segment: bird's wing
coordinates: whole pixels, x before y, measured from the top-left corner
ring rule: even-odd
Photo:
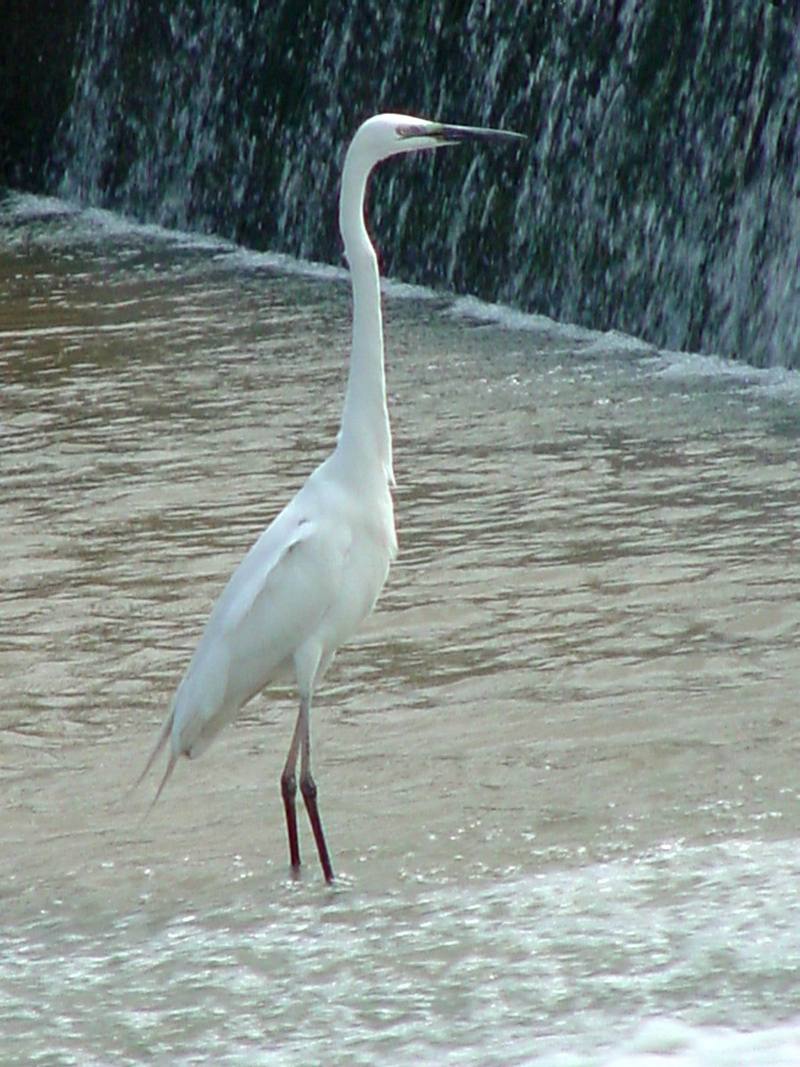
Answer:
[[[260,536],[234,573],[211,614],[199,644],[176,695],[172,731],[173,747],[192,756],[200,753],[220,729],[250,698],[292,664],[294,654],[311,638],[337,598],[349,546],[349,530],[323,518],[311,507],[296,506],[297,497]]]
[[[301,514],[293,515],[287,511],[280,514],[262,534],[236,569],[213,611],[209,624],[215,619],[223,632],[230,633],[236,630],[268,585],[275,581],[283,563],[287,560],[300,544],[314,535],[317,523]]]
[[[167,770],[156,795],[157,799],[172,771],[178,751],[198,753],[237,708],[239,701],[248,698],[247,683],[246,646],[258,645],[264,627],[248,617],[258,602],[271,601],[273,592],[278,592],[276,611],[279,616],[287,600],[291,598],[291,578],[286,566],[299,546],[314,535],[316,523],[300,514],[295,514],[290,506],[282,512],[262,534],[234,572],[211,613],[199,644],[177,691],[154,748],[137,783],[143,779],[172,734],[173,749]],[[226,703],[233,660],[238,660],[238,680],[244,682],[245,691],[236,694],[232,708]],[[320,605],[310,604],[306,600],[294,622],[307,629],[311,617],[320,612]],[[283,659],[284,649],[274,649],[274,659]],[[268,679],[257,677],[253,685],[256,689]],[[269,669],[262,656],[257,654],[266,674]]]

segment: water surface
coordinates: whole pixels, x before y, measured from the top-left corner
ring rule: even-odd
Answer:
[[[0,1058],[9,1063],[278,1063],[638,1064],[649,1054],[668,1064],[795,1063],[800,1057],[796,994],[800,949],[796,688],[800,618],[797,378],[747,370],[427,293],[391,289],[386,302],[389,402],[394,430],[400,557],[374,617],[337,660],[317,698],[313,729],[319,798],[340,882],[324,887],[304,825],[305,878],[290,881],[277,783],[296,711],[290,687],[255,700],[200,761],[181,764],[161,802],[145,820],[154,782],[129,793],[211,605],[242,553],[334,442],[348,350],[349,291],[342,277],[229,248],[19,197],[4,204],[0,261],[0,517],[5,549],[0,567],[0,781],[3,794],[0,961]]]

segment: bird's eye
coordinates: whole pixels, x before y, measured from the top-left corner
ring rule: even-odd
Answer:
[[[408,125],[396,127],[396,132],[399,139],[406,139],[414,137],[425,136],[425,131],[422,126]]]

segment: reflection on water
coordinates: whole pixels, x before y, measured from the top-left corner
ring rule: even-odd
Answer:
[[[0,268],[0,518],[4,534],[0,644],[0,778],[4,792],[0,1038],[3,1061],[101,1063],[225,1058],[225,1062],[550,1062],[599,1062],[602,1047],[676,1053],[709,1039],[707,1026],[757,1030],[771,1047],[756,1064],[797,1039],[797,1030],[774,1030],[791,1017],[800,946],[796,894],[798,595],[797,394],[794,378],[736,371],[541,322],[516,330],[458,315],[440,298],[389,300],[387,310],[390,403],[395,435],[400,558],[375,616],[325,681],[316,718],[318,783],[329,835],[343,878],[330,894],[310,868],[302,885],[287,883],[277,779],[294,713],[290,692],[255,701],[201,761],[183,766],[153,815],[141,822],[148,795],[127,795],[213,599],[250,542],[332,444],[338,422],[350,317],[347,285],[319,276],[281,273],[222,246],[129,229],[101,216],[17,213],[7,205]],[[644,1021],[657,1014],[679,1019],[654,1036]]]

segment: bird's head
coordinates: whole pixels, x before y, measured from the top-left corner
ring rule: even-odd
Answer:
[[[447,145],[452,145],[471,140],[496,141],[521,141],[526,139],[524,135],[512,132],[486,128],[450,125],[402,114],[383,113],[372,117],[364,122],[357,132],[354,141],[377,162],[394,155],[419,150],[433,149]]]

